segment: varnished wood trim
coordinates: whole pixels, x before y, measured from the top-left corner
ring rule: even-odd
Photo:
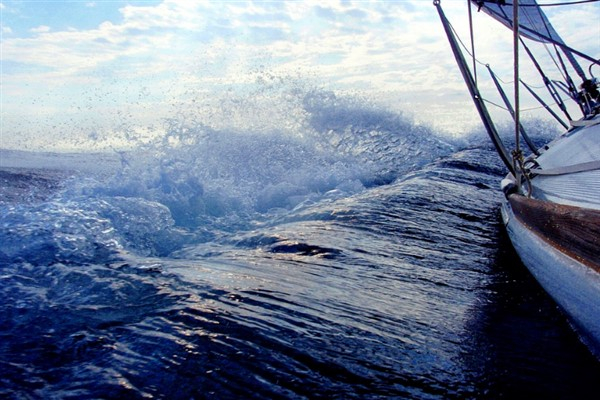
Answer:
[[[600,273],[600,211],[548,202],[529,198],[519,195],[513,194],[507,197],[515,215],[520,221],[549,244],[569,256]]]

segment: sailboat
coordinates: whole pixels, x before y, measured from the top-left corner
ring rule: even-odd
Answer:
[[[600,81],[592,75],[594,68],[600,70],[600,61],[566,44],[553,27],[543,10],[545,5],[533,0],[468,0],[469,20],[472,26],[474,10],[483,12],[512,30],[513,44],[513,99],[509,99],[503,86],[488,65],[489,75],[514,123],[514,148],[509,149],[500,135],[487,108],[488,101],[481,93],[475,67],[475,52],[465,46],[459,39],[442,8],[441,0],[433,0],[436,7],[455,58],[483,124],[509,174],[499,183],[504,194],[501,209],[502,219],[512,243],[523,263],[544,289],[556,302],[582,341],[600,360]],[[564,127],[564,132],[538,148],[528,136],[520,121],[519,103],[524,95],[530,95]],[[541,95],[532,89],[534,85],[519,79],[524,63],[522,59],[526,60],[540,75],[539,84],[551,100],[552,105]],[[552,56],[559,78],[552,77],[545,69],[531,49],[535,45],[545,46],[548,58]],[[556,5],[567,6],[591,1],[568,0]],[[578,113],[577,117],[572,116],[573,108]],[[587,32],[597,37],[600,32]],[[473,58],[472,65],[467,61],[469,56]],[[598,20],[598,14],[588,17]]]

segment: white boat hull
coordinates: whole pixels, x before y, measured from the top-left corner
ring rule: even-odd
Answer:
[[[598,358],[600,358],[600,272],[565,254],[547,242],[520,220],[516,216],[509,202],[505,201],[502,206],[502,212],[503,220],[512,243],[524,264],[545,290],[556,302],[568,317],[572,325],[583,341]]]

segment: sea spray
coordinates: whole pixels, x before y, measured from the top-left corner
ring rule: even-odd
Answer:
[[[470,148],[444,155],[447,146],[422,126],[414,125],[394,113],[345,96],[306,92],[299,98],[315,106],[300,109],[306,129],[240,129],[217,127],[200,118],[174,118],[168,135],[108,154],[11,154],[29,168],[8,167],[12,185],[0,187],[0,384],[0,396],[8,398],[149,398],[314,398],[454,398],[499,396],[520,392],[540,396],[583,397],[597,386],[598,366],[565,323],[554,304],[523,270],[502,232],[496,207],[501,193],[494,188],[505,172],[489,146],[471,142]],[[45,167],[67,161],[72,169],[48,173]]]
[[[165,135],[155,142],[123,154],[123,167],[112,181],[96,189],[99,195],[138,197],[159,202],[169,208],[177,225],[188,227],[198,227],[210,224],[241,228],[258,219],[265,213],[289,210],[307,200],[315,201],[335,190],[342,196],[351,195],[369,187],[389,183],[399,174],[428,162],[450,152],[454,148],[423,126],[416,126],[404,117],[355,98],[338,96],[331,92],[314,89],[304,93],[296,89],[283,93],[278,91],[272,95],[285,104],[277,109],[290,111],[292,122],[278,126],[269,126],[270,120],[259,127],[254,118],[245,131],[239,128],[240,107],[258,107],[255,113],[244,108],[243,112],[249,115],[265,113],[267,97],[263,92],[255,105],[247,99],[220,104],[232,109],[233,121],[202,120],[206,112],[198,112],[194,120],[190,114],[165,121]],[[282,116],[274,112],[273,120],[280,120]]]
[[[112,157],[102,153],[70,155],[73,178],[63,182],[60,190],[34,210],[16,213],[33,219],[14,223],[6,219],[12,213],[6,213],[3,218],[12,230],[5,243],[25,243],[28,229],[46,233],[42,241],[55,261],[79,259],[69,254],[69,248],[82,249],[79,262],[100,262],[126,251],[145,256],[164,256],[187,244],[211,241],[220,236],[252,229],[274,219],[324,200],[331,201],[353,195],[372,187],[388,184],[401,175],[452,152],[454,147],[425,127],[416,124],[400,113],[393,112],[362,97],[346,95],[270,77],[267,83],[264,79],[251,90],[229,91],[217,100],[191,92],[173,109],[173,116],[165,120],[162,127],[149,134],[150,128],[143,130],[122,123],[119,129],[127,140],[126,146],[113,148]],[[37,253],[25,245],[23,250],[6,249],[5,254],[8,258]],[[55,164],[66,157],[52,154],[46,161]],[[94,137],[99,148],[108,142],[100,135]],[[73,235],[84,243],[68,242]],[[103,238],[101,232],[108,232],[109,239]]]

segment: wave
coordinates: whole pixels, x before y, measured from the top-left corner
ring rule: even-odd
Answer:
[[[482,135],[476,135],[463,142],[449,140],[401,114],[356,97],[338,95],[329,91],[310,89],[285,97],[287,104],[283,109],[290,113],[290,120],[267,126],[254,123],[246,130],[196,116],[177,117],[167,121],[167,133],[150,143],[140,140],[133,150],[116,150],[111,153],[56,154],[3,152],[3,163],[13,167],[2,172],[12,184],[0,189],[0,206],[6,208],[0,219],[5,226],[0,257],[15,259],[23,257],[34,263],[52,260],[59,262],[90,262],[117,257],[125,251],[145,256],[166,256],[189,244],[211,242],[220,237],[298,218],[306,209],[310,213],[327,204],[356,195],[373,188],[389,185],[439,159],[450,170],[483,169],[492,174],[501,174],[502,168],[489,159],[477,165],[448,156],[467,144],[471,147],[489,146]],[[253,115],[251,101],[233,102],[238,107],[243,103],[245,115]],[[467,184],[471,178],[457,171],[456,178]],[[261,108],[255,114],[262,116],[267,112]],[[326,211],[320,218],[329,218]],[[285,245],[277,251],[287,251]]]
[[[110,155],[35,155],[27,168],[4,169],[12,183],[0,199],[0,305],[3,318],[0,367],[5,375],[0,395],[28,397],[201,398],[212,395],[241,398],[348,397],[454,398],[487,397],[528,390],[565,394],[585,392],[596,383],[598,368],[557,316],[553,302],[536,301],[544,292],[526,280],[517,300],[511,298],[518,261],[502,238],[496,206],[501,194],[495,187],[505,170],[491,149],[476,138],[463,150],[399,115],[362,102],[325,93],[304,93],[306,124],[302,130],[239,130],[178,120],[160,141]],[[31,167],[67,160],[71,160],[55,171]],[[511,328],[530,320],[525,330]]]
[[[306,201],[316,201],[325,197],[349,195],[371,187],[389,183],[405,172],[423,165],[454,150],[453,146],[424,127],[415,125],[404,117],[352,98],[340,98],[329,92],[311,91],[303,95],[301,114],[305,115],[306,121],[293,131],[283,129],[258,132],[213,128],[203,123],[171,123],[165,137],[157,144],[145,148],[143,152],[130,152],[122,154],[124,168],[104,187],[98,187],[95,193],[112,196],[139,197],[160,202],[168,207],[178,225],[189,227],[203,226],[220,218],[228,219],[224,225],[238,225],[228,217],[234,216],[242,224],[261,214],[289,210]]]

